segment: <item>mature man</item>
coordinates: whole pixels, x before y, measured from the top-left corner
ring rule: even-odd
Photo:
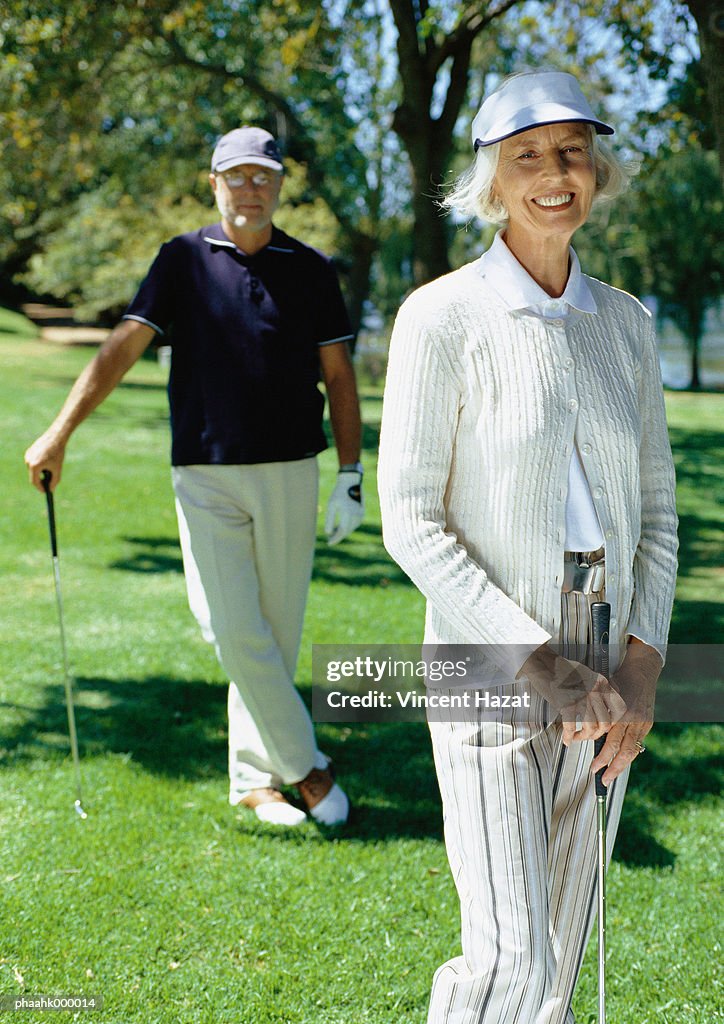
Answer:
[[[340,469],[325,520],[329,543],[337,543],[362,520],[359,407],[347,342],[353,337],[335,271],[327,258],[273,226],[283,175],[282,157],[274,137],[260,128],[242,127],[222,136],[213,151],[210,180],[222,221],[164,244],[122,320],[75,383],[58,417],[25,454],[32,483],[41,490],[43,470],[51,473],[51,488],[59,484],[66,445],[74,429],[107,397],[157,334],[172,346],[169,392],[172,434],[172,476],[190,607],[231,681],[228,695],[230,804],[250,806],[261,820],[293,826],[305,820],[306,813],[286,800],[280,787],[295,784],[309,815],[328,826],[347,820],[348,798],[334,781],[329,759],[317,749],[311,720],[293,683],[316,535],[318,471],[316,455],[327,446],[322,428],[323,397],[317,387],[320,371],[325,383]]]

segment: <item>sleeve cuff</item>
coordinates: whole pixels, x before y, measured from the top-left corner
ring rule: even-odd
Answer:
[[[123,320],[133,320],[145,324],[154,330],[159,336],[164,337],[165,333],[160,327],[149,320],[141,316],[133,314],[125,314],[120,318]]]
[[[323,347],[329,345],[345,342],[349,342],[353,340],[354,336],[353,334],[348,334],[346,335],[337,337],[330,339],[325,340],[318,343],[318,347]]]
[[[663,643],[659,640],[647,636],[645,631],[634,627],[626,628],[625,634],[625,638],[634,637],[656,651],[661,659],[662,665],[665,665],[666,659],[667,643]]]

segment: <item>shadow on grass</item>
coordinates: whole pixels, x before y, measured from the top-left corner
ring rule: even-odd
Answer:
[[[109,568],[126,571],[147,574],[152,573],[183,572],[183,563],[178,538],[174,536],[151,536],[147,537],[125,536],[122,539],[124,543],[134,545],[135,549],[129,557],[109,563]]]
[[[717,642],[721,638],[724,621],[721,603],[713,601],[677,598],[673,609],[670,632],[670,643],[690,644],[708,644]]]
[[[85,761],[110,753],[127,755],[150,774],[187,780],[217,779],[221,788],[226,786],[227,733],[225,685],[157,677],[122,680],[82,677],[75,679],[75,711],[81,758]],[[343,833],[346,838],[371,841],[399,837],[441,837],[441,813],[429,742],[425,725],[387,724],[362,727],[319,726],[319,745],[331,756],[357,810]],[[68,757],[67,722],[62,686],[47,686],[41,707],[6,706],[21,722],[14,727],[0,727],[0,767]]]
[[[320,747],[333,759],[352,803],[353,812],[344,832],[345,838],[363,841],[380,841],[397,837],[442,839],[442,811],[427,727],[421,723],[386,723],[343,726],[317,725]]]
[[[386,586],[392,583],[402,583],[412,585],[408,577],[386,553],[381,543],[381,532],[379,526],[363,523],[344,544],[330,547],[323,535],[318,537],[312,579],[349,585]]]
[[[694,430],[670,427],[669,432],[675,459],[678,489],[687,494],[703,492],[712,498],[721,478],[722,432],[714,430]],[[699,511],[681,513],[679,522],[680,558],[679,579],[685,579],[704,570],[716,569],[720,563],[720,523],[717,519],[704,517]],[[690,643],[712,643],[720,635],[722,622],[721,607],[709,600],[677,600],[674,609],[671,633],[671,642]]]
[[[649,748],[645,755],[637,759],[631,774],[614,854],[615,859],[633,867],[660,867],[673,865],[675,858],[671,852],[659,843],[652,834],[657,819],[667,814],[669,809],[681,803],[693,803],[720,795],[724,778],[722,758],[715,755],[704,756],[681,752],[689,736],[699,734],[717,727],[704,724],[660,723],[655,726],[656,739],[665,741],[667,753],[664,757]]]
[[[312,579],[353,586],[358,585],[384,586],[400,583],[412,585],[406,575],[385,553],[379,541],[381,531],[373,525],[363,524],[345,545],[330,548],[323,535],[318,538]],[[123,536],[124,544],[132,545],[134,549],[129,556],[109,563],[109,568],[124,571],[149,574],[153,573],[184,572],[178,537],[173,536]]]
[[[379,447],[380,429],[380,424],[377,420],[372,422],[362,422],[362,428],[361,447],[363,452],[373,454],[376,458]],[[334,447],[334,439],[330,420],[326,414],[323,425],[330,449]]]
[[[189,778],[222,777],[226,775],[226,687],[218,684],[157,677],[124,680],[79,677],[74,680],[75,713],[81,757],[90,758],[109,752],[127,754],[149,771],[159,775]],[[0,745],[8,760],[16,761],[48,756],[50,750],[64,756],[68,751],[66,710],[62,685],[45,687],[45,704],[31,709],[14,706],[13,711],[23,711],[22,722],[12,735],[0,730]]]
[[[187,780],[213,779],[226,788],[226,688],[223,684],[154,677],[123,680],[82,677],[76,680],[76,717],[82,759],[89,760],[109,752],[126,755],[150,774]],[[422,722],[317,726],[320,747],[332,757],[355,810],[348,824],[339,837],[365,843],[397,838],[442,838],[441,806],[427,728]],[[665,724],[656,726],[656,738],[667,743],[664,757],[651,750],[638,760],[630,781],[614,858],[631,867],[668,867],[676,861],[673,853],[656,840],[657,823],[677,805],[707,800],[721,791],[721,762],[713,755],[696,755],[690,740],[713,726]],[[66,710],[61,686],[47,686],[43,705],[32,708],[6,704],[18,723],[0,730],[0,764],[7,768],[19,763],[68,757]],[[310,687],[302,687],[302,696],[309,701]]]
[[[380,423],[369,423],[367,422],[362,424],[362,450],[365,452],[371,452],[376,456],[379,448],[380,430]]]

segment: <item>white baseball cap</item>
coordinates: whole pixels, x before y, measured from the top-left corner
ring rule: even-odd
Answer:
[[[598,134],[612,135],[615,131],[612,127],[596,118],[575,78],[571,74],[560,72],[532,72],[514,76],[501,87],[486,98],[472,123],[472,138],[474,149],[496,143],[534,126],[564,122],[583,122],[592,124]]]

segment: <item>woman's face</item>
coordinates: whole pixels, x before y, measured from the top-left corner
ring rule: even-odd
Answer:
[[[587,219],[595,191],[595,169],[586,125],[578,123],[556,123],[551,125],[537,126],[503,141],[495,178],[495,192],[508,210],[510,227],[518,233],[524,232],[541,240],[556,235],[567,236],[566,242]]]

